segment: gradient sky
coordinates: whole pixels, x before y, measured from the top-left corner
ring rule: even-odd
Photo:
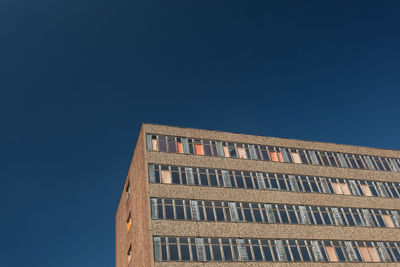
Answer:
[[[114,217],[141,123],[147,122],[188,127],[396,149],[400,149],[399,133],[400,61],[400,1],[233,1],[191,1],[121,0],[115,1],[93,0],[0,0],[0,163],[0,267],[115,267]]]

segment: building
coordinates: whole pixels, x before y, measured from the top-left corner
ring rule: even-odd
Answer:
[[[149,266],[153,267],[170,266],[336,266],[400,266],[400,151],[259,136],[147,124],[143,124],[139,136],[116,215],[116,267]]]

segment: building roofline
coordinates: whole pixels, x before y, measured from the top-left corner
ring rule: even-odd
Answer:
[[[213,130],[196,128],[188,127],[177,126],[165,125],[167,124],[151,123],[143,122],[141,126],[142,129],[144,124],[145,125],[151,125],[167,127],[176,128],[187,129],[191,130],[204,131],[219,133],[226,133],[242,135],[255,137],[268,138],[280,139],[287,140],[297,141],[313,143],[328,144],[338,145],[341,146],[346,146],[352,148],[365,148],[376,149],[385,151],[389,151],[400,152],[400,150],[384,148],[367,146],[345,144],[343,144],[331,142],[317,141],[313,141],[301,139],[290,138],[284,137],[266,136],[251,134],[235,132],[217,130]]]

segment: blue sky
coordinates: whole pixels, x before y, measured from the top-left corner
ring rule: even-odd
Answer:
[[[0,103],[1,132],[0,205],[2,212],[0,223],[0,266],[15,267],[27,266],[40,267],[114,266],[114,216],[141,124],[147,122],[188,127],[396,149],[400,149],[399,133],[400,37],[400,1],[136,1],[70,0],[51,1],[1,0],[0,5]]]

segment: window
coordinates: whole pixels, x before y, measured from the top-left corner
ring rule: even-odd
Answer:
[[[128,181],[126,188],[125,192],[126,190],[126,200],[127,202],[130,196],[131,192],[130,182]]]
[[[400,258],[399,247],[400,243],[388,242],[341,241],[307,240],[289,240],[255,239],[217,238],[169,237],[161,237],[153,236],[154,246],[154,261],[225,261],[230,262],[234,261],[265,262],[277,261],[290,262],[383,262],[399,262]]]
[[[345,183],[340,183],[341,189],[343,193],[343,194],[347,195],[351,195],[348,185]]]
[[[190,220],[205,221],[246,222],[269,223],[294,224],[308,224],[346,226],[359,226],[400,228],[398,211],[357,209],[353,208],[338,208],[338,207],[282,205],[260,203],[230,202],[194,200],[164,199],[150,198],[152,219]]]
[[[127,253],[128,262],[129,264],[132,258],[132,245],[130,245]]]
[[[296,192],[310,192],[330,194],[336,194],[360,196],[399,198],[400,185],[386,182],[374,182],[362,180],[341,179],[307,176],[302,176],[289,174],[261,173],[242,171],[217,170],[213,169],[171,166],[148,164],[148,176],[151,183],[181,184],[220,187],[225,187],[242,188],[264,190],[282,190]]]
[[[372,196],[372,193],[368,185],[364,184],[362,184],[360,185],[363,192],[365,196]]]
[[[157,138],[156,136],[152,136],[152,150],[157,151],[158,151],[158,145]]]
[[[170,184],[172,183],[171,172],[168,170],[163,170],[162,169],[161,174],[162,183]]]
[[[291,152],[291,155],[294,163],[300,163],[298,164],[302,163],[299,153],[295,152]]]
[[[372,156],[322,151],[307,150],[291,148],[256,145],[257,144],[243,144],[220,141],[196,139],[184,137],[180,137],[146,134],[147,149],[151,151],[156,151],[176,153],[202,155],[224,157],[259,160],[279,162],[287,162],[318,165],[346,168],[376,170],[381,171],[400,172],[400,159],[394,158],[376,157]]]
[[[386,227],[392,228],[396,227],[395,226],[392,219],[390,215],[385,214],[383,215],[382,216],[382,217],[386,225]]]
[[[269,151],[269,155],[271,159],[271,161],[278,162],[279,162],[278,156],[274,149],[272,148],[270,148]]]
[[[203,147],[200,140],[195,140],[194,144],[195,146],[195,154],[198,155],[204,155]]]
[[[336,253],[335,248],[331,246],[325,246],[325,248],[329,261],[334,262],[338,262],[339,260]]]
[[[126,228],[127,232],[129,232],[131,225],[131,213],[129,213],[128,218],[126,224]]]
[[[238,153],[238,158],[245,159],[247,159],[247,156],[245,148],[242,147],[242,144],[240,147],[239,145],[237,149]]]

